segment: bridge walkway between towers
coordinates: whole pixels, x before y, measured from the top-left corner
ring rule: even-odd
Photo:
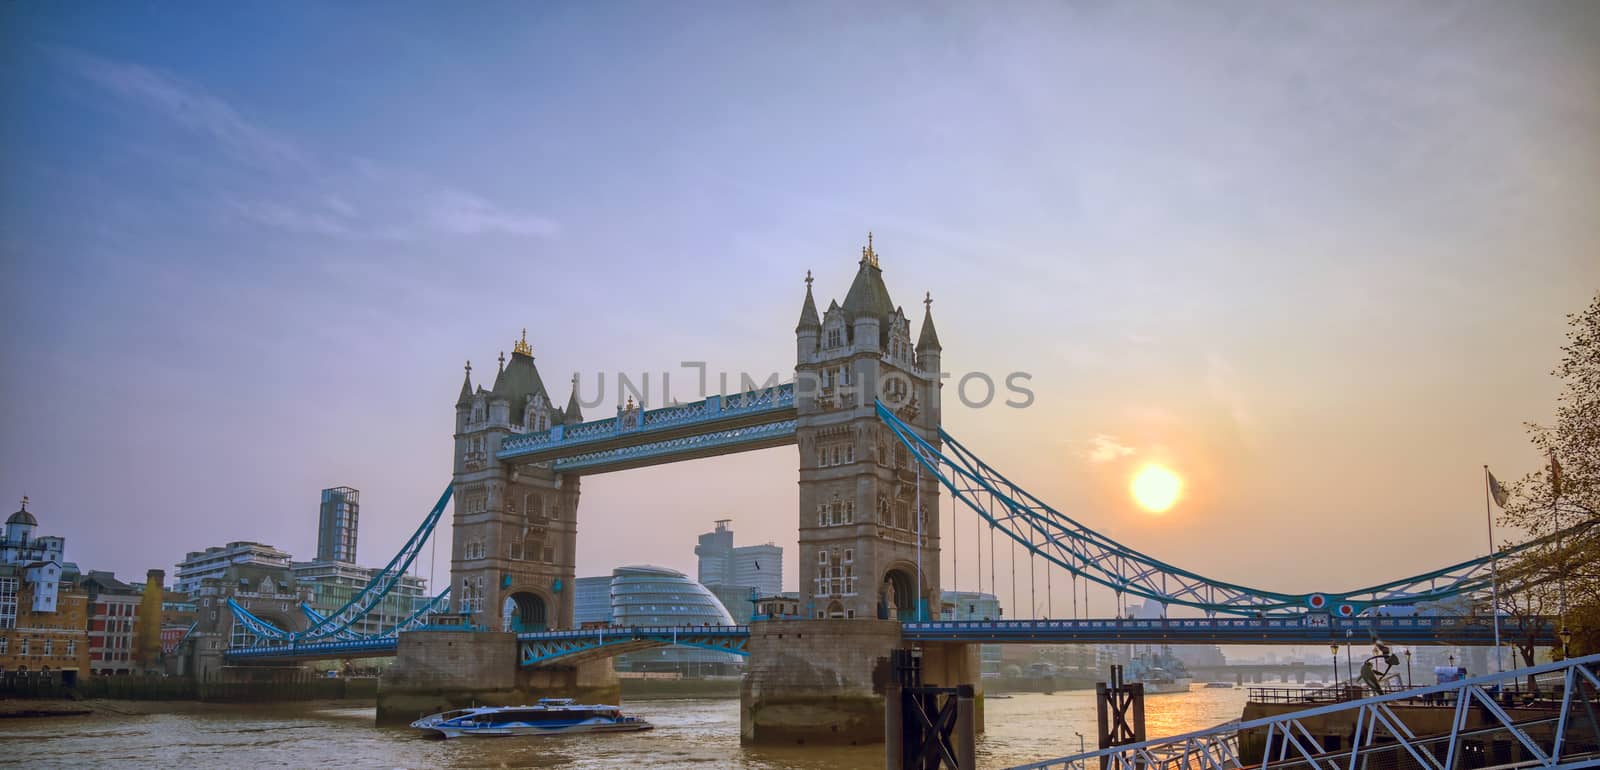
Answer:
[[[795,383],[785,383],[742,393],[714,395],[699,401],[653,409],[623,408],[613,417],[570,425],[558,425],[544,431],[515,435],[504,440],[496,457],[501,461],[519,464],[549,463],[556,473],[594,474],[790,444],[796,441]]]

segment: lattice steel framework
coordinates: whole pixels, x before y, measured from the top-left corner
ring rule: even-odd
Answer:
[[[1492,578],[1491,556],[1484,556],[1411,577],[1342,592],[1288,593],[1249,587],[1212,579],[1161,561],[1119,543],[1064,515],[1000,474],[944,430],[939,431],[943,449],[932,446],[879,401],[877,414],[924,468],[935,475],[946,489],[995,529],[1051,563],[1122,594],[1219,613],[1239,615],[1315,611],[1348,618],[1380,605],[1408,605],[1488,592]],[[1502,558],[1593,526],[1591,522],[1499,552]]]
[[[616,627],[567,631],[523,633],[518,635],[519,660],[520,666],[567,665],[587,659],[609,657],[650,648],[671,645],[691,647],[748,656],[749,626]]]
[[[257,617],[230,598],[227,605],[237,623],[243,624],[258,639],[258,644],[267,646],[353,640],[365,638],[351,631],[350,627],[373,611],[400,582],[434,531],[452,495],[452,489],[448,486],[421,524],[390,562],[340,608],[326,617],[304,606],[309,622],[307,628],[299,632],[281,629]],[[404,620],[377,636],[387,637],[420,625],[427,616],[443,607],[449,592],[447,588]]]
[[[1559,770],[1600,767],[1600,654],[1244,722],[1234,722],[1182,735],[1017,766],[1014,770],[1219,770],[1238,768],[1329,770],[1371,767],[1417,767],[1432,770],[1494,766]],[[1417,736],[1397,714],[1394,707],[1408,703],[1446,704],[1435,707],[1453,709],[1448,733]],[[1497,695],[1532,677],[1550,697],[1523,719],[1513,719]],[[1348,720],[1354,727],[1352,741],[1336,750],[1327,751],[1312,733],[1318,725]]]

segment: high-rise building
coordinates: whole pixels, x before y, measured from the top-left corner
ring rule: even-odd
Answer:
[[[329,562],[356,563],[356,557],[359,507],[359,491],[349,487],[337,487],[322,490],[321,497],[317,556],[316,561]]]
[[[735,547],[730,519],[716,520],[714,531],[700,535],[695,551],[698,558],[698,583],[713,588],[729,588],[754,589],[759,596],[776,595],[782,591],[783,549],[772,543],[749,546]],[[736,616],[742,613],[729,605],[728,610]],[[748,595],[748,589],[735,594],[742,597]]]
[[[588,623],[610,623],[613,619],[610,594],[612,575],[576,578],[574,582],[574,623],[579,626]]]

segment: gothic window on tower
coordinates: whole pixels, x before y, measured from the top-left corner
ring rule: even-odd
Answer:
[[[835,348],[842,347],[843,343],[843,329],[838,327],[828,329],[827,333],[826,348]]]

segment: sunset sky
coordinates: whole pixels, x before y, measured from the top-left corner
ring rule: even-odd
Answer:
[[[820,303],[843,298],[870,229],[894,300],[919,324],[929,291],[949,372],[1030,373],[1031,408],[963,408],[947,387],[945,429],[1067,514],[1139,549],[1207,575],[1280,590],[1339,590],[1423,571],[1484,552],[1482,464],[1508,480],[1538,467],[1522,424],[1551,417],[1565,318],[1600,290],[1600,9],[1595,3],[1287,4],[965,4],[482,4],[470,15],[427,3],[231,3],[200,13],[163,5],[0,3],[0,324],[0,497],[31,496],[43,533],[66,536],[68,559],[132,579],[201,548],[249,538],[313,556],[318,490],[344,484],[362,490],[360,561],[381,566],[449,481],[453,407],[467,358],[485,378],[525,326],[547,386],[562,401],[572,372],[667,372],[690,394],[689,359],[716,372],[793,375],[794,326],[810,269]],[[789,588],[796,576],[796,450],[785,448],[584,479],[578,574],[644,561],[694,572],[693,538],[730,517],[739,541],[784,544]],[[1162,516],[1140,512],[1127,494],[1131,474],[1156,461],[1183,477],[1183,498]],[[963,512],[955,540],[963,560],[955,588],[974,590],[974,520]]]

